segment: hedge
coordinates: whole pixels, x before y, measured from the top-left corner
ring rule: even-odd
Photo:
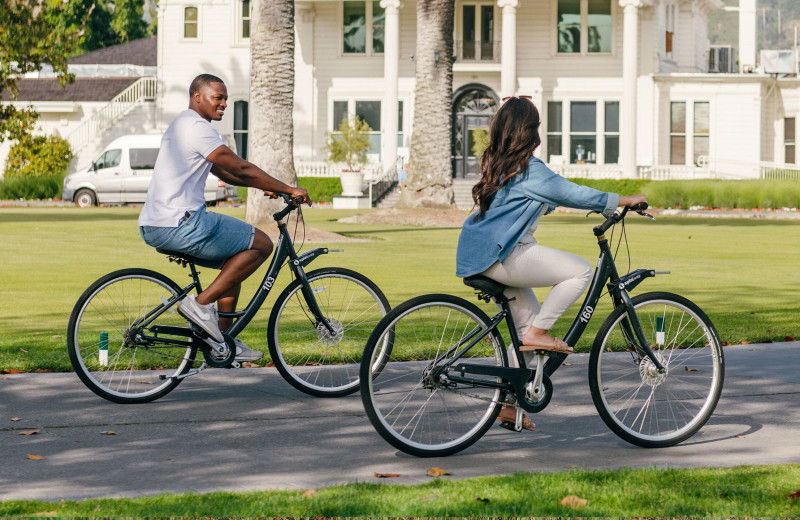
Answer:
[[[667,208],[687,208],[694,207],[754,209],[759,208],[800,208],[800,180],[742,180],[738,181],[708,180],[678,181],[653,181],[642,188],[652,206]]]
[[[308,191],[310,199],[314,202],[332,202],[332,196],[342,194],[342,187],[339,177],[299,177],[298,180],[300,186]],[[239,196],[241,201],[244,202],[247,200],[247,188],[239,187]]]
[[[50,175],[15,177],[9,177],[0,179],[0,199],[8,200],[13,199],[23,199],[27,200],[56,198],[61,197],[64,174],[59,175]]]

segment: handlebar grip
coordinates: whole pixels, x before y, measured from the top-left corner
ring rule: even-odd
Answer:
[[[642,202],[635,205],[631,206],[631,209],[637,212],[643,211],[647,210],[649,206],[647,202]]]

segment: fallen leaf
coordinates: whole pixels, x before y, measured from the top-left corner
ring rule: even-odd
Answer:
[[[31,460],[43,460],[46,458],[44,457],[39,455],[27,454],[27,458]]]
[[[445,475],[451,475],[452,473],[442,469],[433,467],[435,468],[431,468],[426,472],[426,476],[437,477]]]
[[[775,331],[772,329],[767,329],[766,332],[768,333],[772,333]]]
[[[585,499],[582,499],[575,495],[568,495],[562,499],[559,503],[563,506],[571,508],[579,508],[584,506],[589,502]]]
[[[264,367],[266,368],[269,367],[273,367],[275,366],[274,362],[270,361],[270,362],[265,363]]]
[[[374,476],[378,478],[394,478],[402,476],[400,475],[402,474],[394,473],[382,473],[376,472],[375,471]]]
[[[53,371],[49,369],[40,369],[38,368],[33,371],[36,373],[50,373]]]
[[[691,368],[687,366],[684,366],[684,370],[689,372],[698,371],[700,370],[692,368]]]
[[[723,341],[722,344],[722,346],[729,346],[731,345],[730,341]]]
[[[25,436],[34,435],[40,433],[40,430],[38,429],[34,430],[30,430],[20,431],[15,434],[20,435],[27,435]]]
[[[736,438],[745,438],[745,436],[743,435],[737,435]]]
[[[800,499],[800,490],[796,490],[788,495],[788,498],[795,500],[796,500]]]
[[[795,338],[793,336],[789,335],[787,335],[784,339],[784,341],[789,342],[795,341]]]
[[[23,372],[22,370],[18,369],[2,369],[4,370],[0,370],[0,373],[7,374],[22,374]]]
[[[740,343],[743,345],[751,344],[751,342],[746,340],[744,340]]]
[[[476,496],[475,499],[478,501],[485,503],[489,503],[490,501],[490,499],[486,498],[484,498]]]
[[[118,434],[114,431],[102,431],[101,434],[110,435],[115,435]]]
[[[251,362],[242,362],[241,365],[244,368],[257,368],[259,365],[256,364]]]
[[[15,421],[20,421],[20,418],[18,417],[10,417],[9,420],[12,421],[17,422]]]
[[[29,353],[29,351],[25,349],[21,348],[19,350],[24,353]]]
[[[308,498],[315,496],[318,493],[313,489],[309,489],[305,491],[302,494],[303,497]]]

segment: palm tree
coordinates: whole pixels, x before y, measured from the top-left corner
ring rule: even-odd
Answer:
[[[249,113],[249,160],[263,168],[267,173],[289,185],[296,186],[298,181],[293,159],[293,131],[294,61],[295,42],[294,38],[295,10],[294,0],[261,0],[255,2],[251,20],[250,48],[251,52],[251,75]],[[270,231],[275,228],[271,215],[284,206],[281,198],[276,201],[262,195],[261,191],[251,188],[248,192],[246,218],[248,222]],[[291,218],[296,218],[298,212],[293,212]]]
[[[454,197],[452,187],[452,166],[450,155],[452,136],[451,114],[453,69],[453,38],[454,0],[417,0],[417,35],[415,55],[416,72],[415,76],[414,127],[410,145],[409,171],[398,207],[454,207]]]

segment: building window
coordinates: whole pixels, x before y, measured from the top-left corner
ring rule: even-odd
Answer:
[[[701,156],[707,158],[709,154],[710,118],[710,106],[709,102],[695,102],[694,105],[693,144],[693,163],[698,166],[701,162]]]
[[[342,2],[343,10],[343,54],[380,54],[384,52],[385,32],[385,12],[378,0],[368,1],[362,0],[358,1],[346,1]]]
[[[241,0],[241,8],[240,12],[241,20],[241,38],[250,38],[250,25],[252,10],[252,4],[250,0]]]
[[[198,38],[198,7],[184,7],[184,38]]]
[[[619,133],[619,111],[620,103],[617,101],[606,101],[604,106],[605,110],[604,119],[604,163],[609,164],[618,163],[619,159],[619,146],[620,142]]]
[[[490,4],[466,4],[461,6],[460,17],[460,40],[456,41],[457,60],[468,61],[495,61],[494,22],[494,3]]]
[[[549,101],[547,104],[547,161],[556,164],[560,164],[563,162],[562,148],[562,134],[563,130],[562,121],[562,102],[558,101]]]
[[[247,159],[248,151],[248,101],[236,101],[234,104],[234,140],[236,145],[237,153],[242,159]]]
[[[403,101],[398,101],[398,140],[397,147],[404,147],[403,136]]]
[[[670,109],[670,164],[686,164],[686,102],[671,102]]]
[[[611,53],[612,25],[611,0],[557,0],[558,5],[557,12],[558,52],[568,54]]]
[[[795,137],[796,133],[796,120],[793,116],[792,118],[784,118],[784,162],[791,164],[795,163],[796,159]]]
[[[571,102],[570,107],[570,163],[577,164],[592,163],[596,163],[597,137],[597,105],[595,101],[587,102]]]
[[[381,101],[333,101],[332,133],[336,134],[343,120],[347,119],[352,114],[368,124],[370,128],[370,148],[367,153],[370,154],[380,155],[381,149]],[[402,119],[400,119],[399,129],[402,129]]]

